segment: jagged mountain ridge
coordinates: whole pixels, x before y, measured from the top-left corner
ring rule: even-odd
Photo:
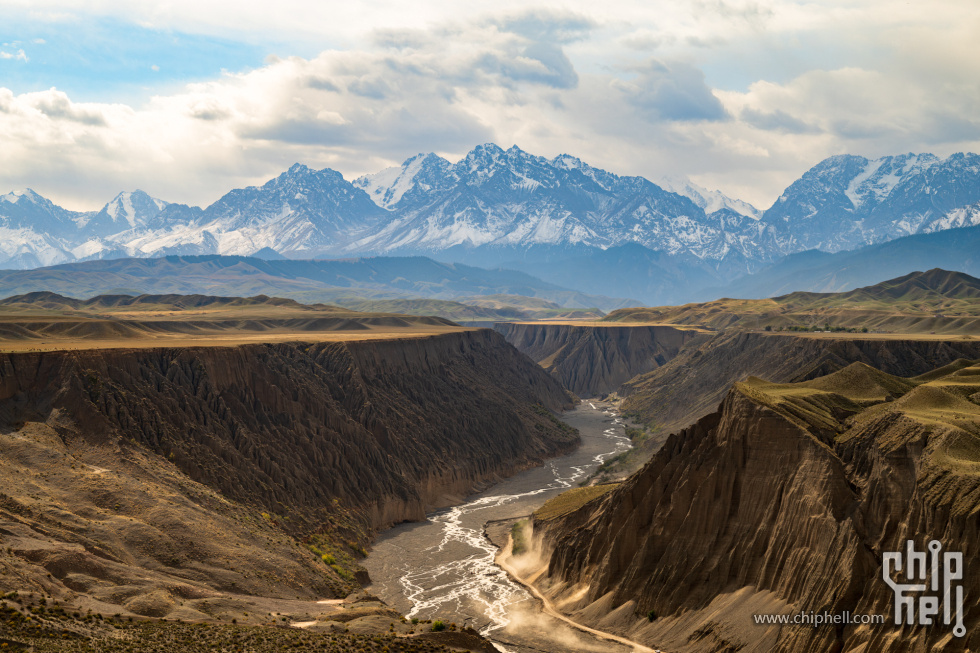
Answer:
[[[887,156],[872,160],[855,155],[841,155],[828,158],[812,168],[790,186],[763,215],[762,220],[772,228],[780,250],[785,254],[812,249],[834,252],[887,241],[917,233],[929,233],[946,229],[980,224],[980,155],[958,153],[943,160],[931,154],[910,154]]]
[[[678,292],[723,284],[792,253],[815,248],[838,251],[904,236],[980,224],[980,156],[959,153],[944,160],[930,154],[909,154],[872,160],[850,155],[832,157],[815,166],[787,188],[776,203],[765,212],[682,179],[665,179],[659,185],[640,177],[618,176],[565,154],[549,159],[486,143],[454,164],[432,153],[415,155],[402,165],[350,181],[331,169],[316,171],[298,164],[262,185],[233,190],[205,209],[160,201],[138,191],[120,194],[99,212],[69,212],[31,191],[0,196],[0,267],[27,268],[88,259],[206,254],[285,256],[292,258],[419,254],[492,266],[505,265],[543,276],[534,266],[542,262],[603,261],[602,252],[621,247],[638,247],[660,260],[650,275],[649,301],[675,301],[684,297],[666,296],[654,277],[677,276],[685,280]],[[619,280],[636,276],[614,268],[604,271],[610,279]]]
[[[705,213],[704,208],[684,195],[671,192],[641,177],[621,177],[593,167],[570,155],[560,155],[551,160],[529,154],[515,146],[505,151],[494,144],[480,145],[455,165],[433,154],[416,156],[397,167],[353,181],[378,203],[396,216],[381,231],[355,243],[355,251],[389,252],[407,249],[424,252],[458,246],[512,248],[546,245],[588,246],[601,249],[633,242],[654,250],[720,260],[732,252],[751,258],[749,243],[754,242],[755,218],[727,210],[718,215]]]

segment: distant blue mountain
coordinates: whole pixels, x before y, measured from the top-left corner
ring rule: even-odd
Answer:
[[[910,235],[980,225],[980,156],[960,153],[943,160],[930,154],[909,154],[872,160],[852,155],[833,156],[815,166],[787,188],[771,208],[761,212],[747,204],[676,178],[658,184],[641,177],[618,176],[565,154],[549,159],[486,143],[454,164],[434,154],[418,154],[398,166],[348,182],[336,170],[313,170],[298,163],[263,185],[233,190],[205,209],[164,202],[139,191],[120,194],[97,212],[69,212],[30,190],[0,196],[0,267],[23,268],[94,259],[216,254],[298,259],[422,255],[440,260],[523,270],[553,282],[651,302],[684,301],[704,287],[722,287],[735,278],[764,269],[786,256],[809,250],[841,252]]]

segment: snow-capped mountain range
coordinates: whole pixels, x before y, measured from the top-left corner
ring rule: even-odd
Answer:
[[[544,245],[607,247],[631,243],[674,254],[689,253],[701,258],[721,259],[734,250],[746,257],[756,235],[758,216],[753,208],[741,214],[727,208],[708,214],[691,196],[669,191],[641,177],[621,177],[593,167],[570,155],[561,155],[552,159],[534,156],[514,147],[505,151],[494,145],[480,145],[455,164],[432,154],[416,156],[398,168],[391,168],[353,181],[391,215],[384,227],[349,245],[352,252],[416,251],[427,252],[456,247],[515,248]]]
[[[299,163],[261,186],[233,190],[207,208],[168,203],[138,191],[121,193],[96,212],[69,212],[30,190],[0,196],[0,268],[28,268],[93,258],[161,256],[171,254],[226,254],[297,258],[390,254],[489,253],[504,261],[521,251],[540,246],[592,250],[635,244],[669,256],[746,270],[806,248],[839,251],[911,234],[980,224],[980,156],[960,153],[944,160],[929,154],[894,156],[873,160],[847,155],[828,158],[804,174],[766,211],[679,178],[662,179],[658,185],[641,177],[620,176],[591,166],[572,156],[536,157],[514,146],[507,150],[486,143],[454,163],[433,154],[418,154],[401,165],[349,182],[333,169],[313,170]]]
[[[980,155],[958,153],[943,160],[931,154],[908,154],[871,160],[858,156],[844,155],[828,158],[812,168],[787,188],[761,219],[771,227],[780,252],[789,253],[812,249],[834,252],[887,241],[904,236],[980,224]]]

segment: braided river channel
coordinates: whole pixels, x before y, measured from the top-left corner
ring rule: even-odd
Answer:
[[[546,461],[543,466],[521,472],[468,499],[464,504],[429,514],[425,522],[400,525],[383,533],[364,562],[373,582],[367,589],[407,616],[424,620],[436,618],[476,629],[504,653],[530,653],[542,651],[627,651],[631,648],[596,638],[544,613],[537,601],[493,562],[498,549],[483,535],[486,522],[525,516],[567,488],[576,487],[604,461],[630,448],[623,422],[609,403],[585,400],[576,408],[561,415],[562,420],[579,430],[583,444],[572,454]]]

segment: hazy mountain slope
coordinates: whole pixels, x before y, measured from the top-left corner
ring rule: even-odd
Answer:
[[[604,295],[600,282],[625,288],[617,293],[655,304],[710,297],[704,288],[718,287],[787,255],[811,249],[839,252],[908,235],[980,225],[980,156],[961,153],[942,159],[930,154],[908,154],[871,160],[851,155],[833,156],[810,169],[762,214],[748,204],[676,178],[659,185],[641,177],[615,175],[565,153],[550,159],[490,143],[478,146],[454,164],[434,154],[418,154],[398,166],[348,182],[336,170],[313,170],[298,163],[260,186],[232,190],[206,209],[162,202],[139,191],[119,194],[99,212],[68,212],[32,192],[13,193],[0,197],[0,265],[20,268],[97,258],[216,254],[300,258],[369,255],[423,255],[446,261],[519,269],[561,285]],[[781,275],[788,291],[807,287]],[[890,277],[910,271],[891,268]]]
[[[930,154],[909,154],[870,160],[860,156],[842,155],[828,158],[812,168],[786,189],[773,206],[763,214],[762,221],[773,228],[780,250],[787,253],[808,249],[819,249],[832,252],[890,240],[901,236],[932,231],[957,222],[950,214],[964,207],[980,202],[980,155],[960,153],[943,160]],[[973,214],[969,220],[963,215],[959,223],[968,222],[979,215]]]
[[[622,296],[633,297],[648,303],[667,303],[687,301],[703,287],[714,285],[726,277],[712,265],[693,256],[676,256],[654,251],[634,243],[604,249],[592,248],[575,251],[543,251],[539,248],[530,248],[522,258],[508,260],[505,266],[521,270],[552,283],[563,283],[589,293],[605,294],[614,290]]]
[[[338,288],[386,294],[388,298],[426,297],[444,299],[477,294],[513,294],[552,300],[565,307],[610,309],[629,304],[627,300],[582,294],[513,270],[489,270],[457,264],[445,264],[421,257],[387,257],[316,261],[276,260],[211,255],[207,256],[173,256],[151,259],[119,259],[82,262],[32,270],[0,270],[0,295],[12,295],[40,291],[51,291],[75,297],[89,297],[102,294],[201,294],[234,296],[273,295],[292,298],[307,302],[328,301]]]
[[[768,268],[742,278],[724,287],[710,288],[701,293],[705,299],[722,296],[747,298],[776,296],[796,291],[837,292],[874,284],[890,278],[902,276],[914,270],[926,270],[934,268],[953,269],[980,277],[980,226],[902,237],[889,242],[834,254],[819,252],[805,252],[787,257]]]

